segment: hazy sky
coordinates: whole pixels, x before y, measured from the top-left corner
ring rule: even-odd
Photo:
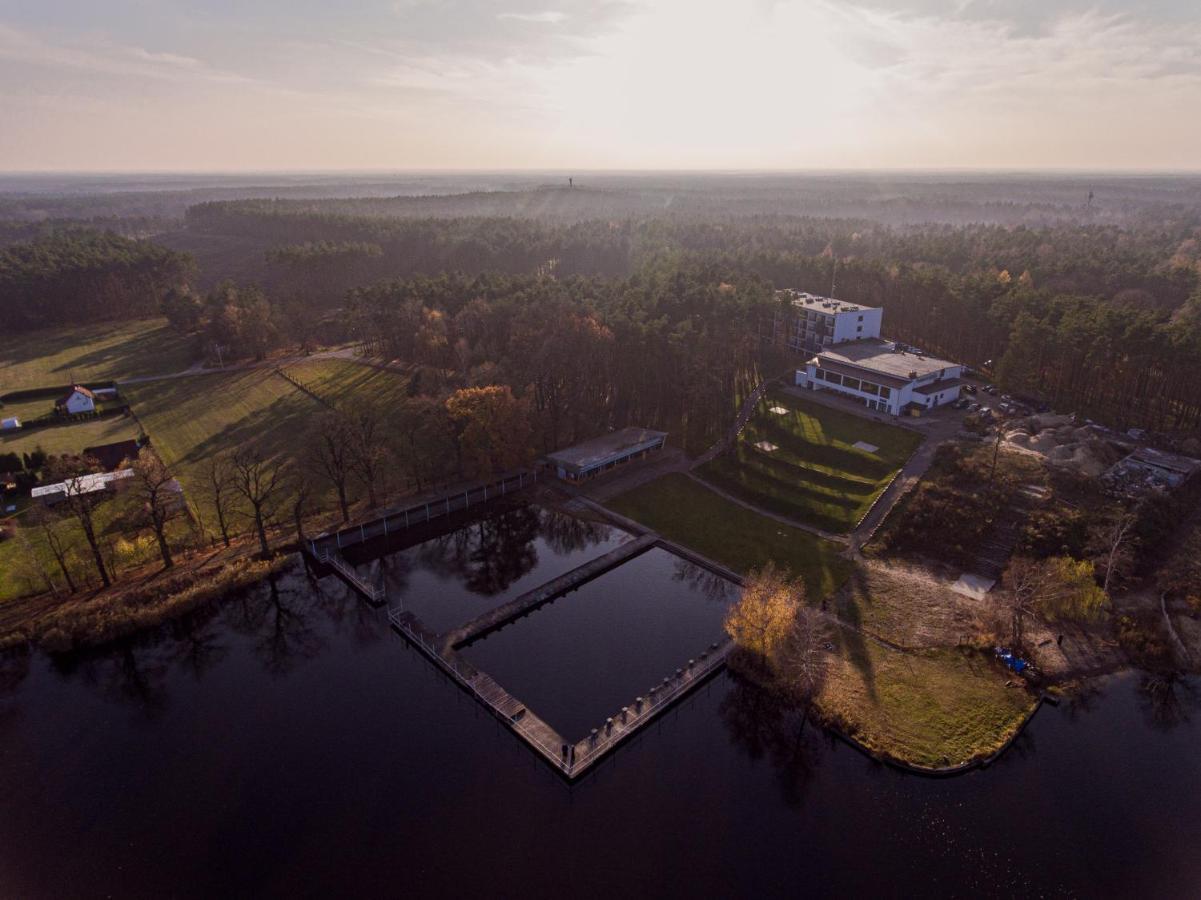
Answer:
[[[0,170],[227,170],[231,169],[1052,167],[1193,169],[1201,167],[1201,5],[1198,0],[859,0],[655,0],[612,2],[497,0],[0,0]]]

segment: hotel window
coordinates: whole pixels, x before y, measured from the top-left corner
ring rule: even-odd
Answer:
[[[859,379],[844,376],[842,383],[844,386],[854,390],[859,390],[861,383]]]
[[[890,388],[884,386],[879,387],[880,397],[887,399],[890,397]]]
[[[879,393],[879,387],[875,384],[864,381],[861,384],[860,390],[866,393],[875,395]]]

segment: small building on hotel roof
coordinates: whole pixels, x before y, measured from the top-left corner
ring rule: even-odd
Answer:
[[[585,480],[627,462],[663,448],[668,433],[637,427],[627,427],[549,454],[545,457],[555,469],[558,477],[570,481]]]

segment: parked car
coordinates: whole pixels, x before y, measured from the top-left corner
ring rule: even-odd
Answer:
[[[969,405],[969,401],[965,398],[961,398],[955,402],[954,406],[958,409],[966,409]]]
[[[963,392],[974,395],[977,393],[977,386],[968,384],[963,386]]]

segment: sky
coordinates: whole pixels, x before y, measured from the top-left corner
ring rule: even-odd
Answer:
[[[1196,0],[778,0],[278,0],[0,0],[0,171],[271,171],[460,169],[1035,169],[1194,170],[1201,166],[1201,9]]]

